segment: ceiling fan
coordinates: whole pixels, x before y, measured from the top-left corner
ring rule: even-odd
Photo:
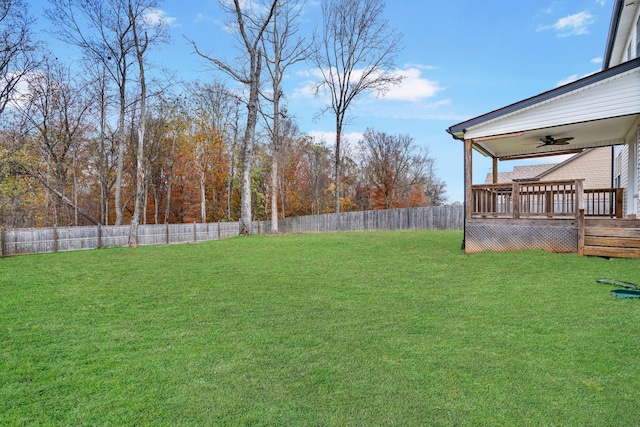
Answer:
[[[537,146],[537,148],[545,146],[564,145],[568,145],[570,140],[575,139],[572,137],[555,138],[550,135],[549,135],[539,139],[543,143]]]

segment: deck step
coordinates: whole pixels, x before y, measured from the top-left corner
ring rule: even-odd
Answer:
[[[601,246],[608,247],[631,248],[640,248],[640,238],[615,237],[609,236],[593,236],[585,235],[585,246]]]
[[[640,220],[615,220],[606,219],[602,220],[585,220],[584,255],[608,257],[631,258],[640,258]]]
[[[584,246],[584,255],[589,256],[609,257],[614,258],[640,258],[640,248],[624,248],[616,247],[594,246]]]

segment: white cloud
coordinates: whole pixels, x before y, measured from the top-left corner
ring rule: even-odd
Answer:
[[[417,64],[411,63],[406,63],[405,65],[404,63],[404,68],[416,68],[422,70],[434,70],[438,68],[438,67],[430,65]]]
[[[423,77],[421,71],[418,66],[403,70],[397,70],[393,73],[397,76],[404,76],[404,80],[398,85],[392,86],[380,99],[396,101],[410,101],[414,102],[433,97],[444,88],[439,85],[439,83]],[[302,98],[310,98],[316,96],[316,83],[322,79],[321,71],[312,69],[299,72],[298,75],[307,78],[303,85],[293,91],[293,97]],[[319,96],[325,98],[329,103],[328,94],[323,94],[321,89]]]
[[[428,79],[421,76],[421,71],[417,68],[411,68],[407,70],[399,70],[394,73],[397,75],[403,75],[404,79],[400,84],[390,87],[388,91],[383,97],[385,99],[400,101],[418,101],[427,98],[431,98],[444,89],[436,82]]]
[[[160,9],[150,9],[144,16],[145,20],[152,25],[165,24],[170,26],[174,25],[176,21],[175,17],[166,16],[166,12]]]
[[[9,100],[7,106],[8,109],[20,108],[24,107],[29,91],[29,85],[27,80],[36,78],[41,74],[37,73],[30,73],[22,78],[9,94]],[[9,80],[16,77],[16,74],[9,72],[0,81],[0,87],[3,91],[7,89],[7,85]]]
[[[597,4],[599,4],[601,6],[605,6],[606,4],[606,0],[595,0]]]
[[[199,12],[196,16],[194,22],[201,22],[212,21],[212,18],[209,17],[203,13]]]
[[[561,80],[557,83],[556,87],[562,86],[591,75],[595,73],[596,72],[593,72],[582,75],[574,74],[567,77]]]
[[[556,85],[556,87],[562,86],[566,84],[570,83],[579,79],[579,78],[578,74],[573,74],[559,81]]]
[[[315,139],[316,141],[320,142],[329,147],[334,147],[336,138],[336,133],[327,131],[314,130],[309,132],[308,131],[308,135]],[[363,134],[359,132],[352,132],[348,133],[342,133],[342,140],[347,142],[347,145],[352,146],[362,139],[363,139]]]
[[[317,68],[310,69],[300,70],[295,74],[305,79],[301,86],[295,89],[292,94],[292,98],[314,98],[316,95],[316,91],[315,87],[318,82],[322,80],[322,73]],[[326,101],[329,102],[329,98],[327,97]]]
[[[596,64],[602,64],[603,60],[603,58],[601,57],[597,57],[590,60],[592,61],[589,62]]]
[[[537,30],[538,32],[542,31],[553,30],[557,32],[559,36],[563,37],[567,36],[588,34],[588,26],[593,23],[593,16],[585,11],[584,11],[561,18],[552,25],[540,25]]]

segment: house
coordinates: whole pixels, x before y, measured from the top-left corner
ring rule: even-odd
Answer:
[[[594,189],[612,187],[612,162],[613,150],[609,147],[598,147],[600,148],[588,149],[570,157],[561,163],[553,164],[521,165],[514,167],[512,172],[499,172],[497,182],[502,184],[517,181],[554,181],[572,179],[583,179],[583,189]],[[488,173],[484,184],[493,184],[493,173]]]
[[[604,57],[603,68],[600,72],[452,126],[446,131],[464,143],[465,175],[465,250],[469,252],[534,248],[563,252],[579,252],[586,255],[621,256],[640,257],[640,223],[634,220],[640,209],[638,194],[639,183],[640,97],[640,0],[615,0]],[[585,189],[585,180],[577,176],[566,179],[547,174],[537,181],[514,182],[508,185],[497,183],[499,161],[578,153],[597,147],[615,148],[612,168],[613,172],[608,188]],[[493,159],[494,184],[478,185],[472,184],[472,149]],[[625,236],[620,235],[620,228],[627,230]]]

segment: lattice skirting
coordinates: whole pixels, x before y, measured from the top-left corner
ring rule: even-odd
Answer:
[[[562,226],[516,225],[510,224],[506,225],[482,223],[484,224],[467,224],[465,228],[465,253],[473,253],[485,251],[507,251],[529,249],[538,249],[553,252],[570,253],[578,251],[578,230],[576,226]]]

